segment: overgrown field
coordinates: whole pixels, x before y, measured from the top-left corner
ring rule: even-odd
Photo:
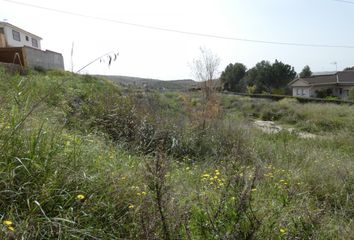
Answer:
[[[213,95],[206,100],[201,94],[179,93],[149,93],[124,89],[105,80],[62,72],[32,73],[25,76],[10,76],[0,69],[0,239],[352,239],[354,232],[354,133],[354,107],[316,104],[302,104],[287,101],[273,102],[228,96]],[[270,119],[324,136],[316,139],[302,139],[286,131],[269,135],[254,128],[252,122],[254,118]]]

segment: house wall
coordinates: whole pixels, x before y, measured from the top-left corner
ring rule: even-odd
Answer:
[[[62,54],[46,50],[47,51],[44,51],[28,47],[24,47],[24,53],[25,61],[28,67],[32,68],[37,67],[41,67],[45,69],[55,69],[64,70],[64,62]]]
[[[302,97],[310,97],[310,88],[308,87],[304,87],[296,86],[298,87],[293,87],[293,96]]]
[[[320,86],[312,87],[310,90],[310,96],[313,97],[317,97],[316,91],[320,91],[328,89],[331,89],[333,95],[339,97],[339,98],[344,100],[348,99],[349,93],[354,86],[342,86],[330,85],[326,85],[324,86]]]
[[[338,87],[334,89],[334,95],[344,100],[347,100],[349,96],[349,94],[352,88],[354,88],[354,86],[338,86]]]
[[[6,41],[4,32],[4,28],[0,26],[0,48],[2,48],[6,47]]]
[[[36,48],[33,46],[32,45],[32,38],[37,40],[38,44],[38,49],[41,49],[41,39],[34,36],[18,29],[14,29],[8,26],[4,26],[4,32],[7,44],[10,47],[19,47],[28,46]],[[12,30],[14,30],[20,33],[20,39],[21,41],[14,40]],[[28,41],[26,40],[26,36],[28,37]]]

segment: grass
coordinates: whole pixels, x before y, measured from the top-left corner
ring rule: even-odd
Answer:
[[[216,97],[205,103],[198,93],[189,94],[176,92],[161,94],[152,92],[148,93],[123,88],[103,79],[61,72],[31,73],[25,76],[9,75],[0,70],[0,239],[350,239],[353,235],[354,150],[352,143],[353,135],[352,122],[354,113],[352,107],[321,104],[302,104],[284,101],[274,102],[244,98]],[[329,136],[325,138],[303,140],[287,132],[269,135],[254,129],[250,121],[255,118],[270,119],[299,128]],[[36,103],[40,103],[27,118],[26,116]]]

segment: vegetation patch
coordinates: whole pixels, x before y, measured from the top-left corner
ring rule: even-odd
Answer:
[[[210,92],[207,99],[204,94],[173,92],[164,93],[150,92],[115,85],[105,79],[62,72],[31,72],[24,76],[10,75],[0,70],[0,239],[7,239],[350,239],[352,235],[354,172],[353,126],[354,112],[351,107],[344,105],[320,104],[302,104],[293,99],[286,99],[276,102],[270,100],[220,95]],[[268,119],[303,130],[329,136],[317,139],[303,139],[283,130],[276,134],[266,134],[252,126],[253,119]]]

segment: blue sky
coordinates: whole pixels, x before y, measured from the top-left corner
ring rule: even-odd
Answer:
[[[7,19],[11,23],[40,36],[43,38],[42,47],[63,53],[67,70],[71,68],[70,54],[72,42],[74,42],[74,52],[73,65],[76,70],[101,54],[113,50],[119,50],[120,58],[109,68],[105,65],[97,63],[86,69],[86,73],[112,74],[165,79],[176,79],[191,78],[190,63],[199,55],[199,47],[208,47],[221,58],[220,72],[231,62],[243,62],[249,69],[261,60],[273,61],[277,59],[293,66],[299,73],[304,65],[309,65],[313,71],[330,71],[335,70],[334,60],[338,63],[338,71],[348,66],[354,66],[354,49],[330,48],[318,48],[274,45],[226,40],[193,36],[147,29],[53,12],[12,3],[8,1],[0,0],[0,20]],[[63,0],[59,1],[31,0],[31,4],[127,22],[186,31],[231,37],[283,42],[354,46],[354,0],[353,4],[330,0],[166,0],[125,0],[75,1]]]

